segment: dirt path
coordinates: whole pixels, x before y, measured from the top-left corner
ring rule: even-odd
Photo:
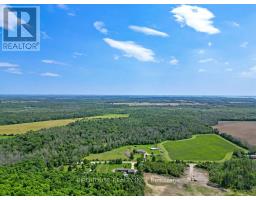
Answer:
[[[190,181],[194,181],[194,168],[195,164],[189,164],[189,173],[188,178]]]

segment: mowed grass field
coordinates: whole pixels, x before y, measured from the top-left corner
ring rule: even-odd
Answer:
[[[86,159],[91,160],[101,160],[99,161],[111,160],[120,159],[125,160],[129,160],[129,152],[133,152],[133,149],[138,150],[143,150],[147,152],[149,154],[153,152],[155,153],[153,154],[159,154],[160,152],[159,150],[155,150],[153,151],[149,149],[152,147],[156,147],[156,145],[150,144],[148,145],[129,145],[125,146],[105,152],[97,154],[90,154],[90,155],[86,157]],[[139,157],[141,157],[141,154],[136,153],[135,155],[134,153],[134,160],[135,160]]]
[[[221,162],[230,159],[232,155],[235,150],[241,150],[246,151],[246,150],[232,143],[217,135],[213,134],[204,134],[202,135],[194,135],[192,138],[188,139],[173,141],[166,141],[158,144],[140,145],[131,145],[125,146],[105,152],[97,154],[91,154],[85,158],[91,160],[97,160],[104,161],[117,159],[128,160],[127,152],[131,152],[135,149],[140,149],[144,150],[149,154],[153,153],[156,155],[160,155],[163,160],[168,161],[173,160],[198,161],[214,161]],[[150,150],[151,147],[159,147],[161,150],[154,151]],[[142,155],[140,154],[134,154],[134,160]]]
[[[4,135],[17,134],[21,134],[25,133],[29,131],[34,131],[42,129],[52,128],[53,127],[64,126],[78,120],[87,120],[104,119],[121,118],[130,116],[127,114],[105,114],[107,115],[89,116],[91,117],[79,118],[66,119],[54,120],[45,121],[26,123],[17,124],[7,125],[0,125],[0,135],[6,134]]]
[[[213,134],[207,134],[203,135],[195,135],[190,139],[181,140],[177,141],[167,141],[163,143],[164,148],[166,149],[169,155],[169,157],[173,160],[178,160],[201,161],[222,161],[227,160],[231,158],[232,154],[235,150],[245,150],[240,147],[232,143],[217,135]]]

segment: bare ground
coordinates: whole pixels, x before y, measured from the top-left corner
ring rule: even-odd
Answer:
[[[223,132],[233,136],[236,138],[241,139],[241,140],[246,142],[251,145],[256,146],[256,121],[222,121],[218,123],[219,124],[215,126],[212,128],[216,128],[221,132]]]
[[[146,184],[145,195],[162,196],[179,196],[200,195],[212,195],[210,196],[219,195],[225,195],[226,192],[220,189],[212,187],[207,185],[209,179],[207,171],[200,169],[194,167],[194,164],[191,164],[187,169],[183,177],[179,178],[175,178],[167,176],[157,175],[158,174],[145,173],[144,175],[144,179]]]

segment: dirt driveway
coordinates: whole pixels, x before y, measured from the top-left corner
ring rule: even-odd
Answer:
[[[146,184],[145,195],[162,196],[171,196],[178,195],[176,196],[201,195],[225,195],[225,192],[217,188],[212,187],[207,185],[209,179],[207,171],[197,168],[196,168],[194,164],[190,164],[185,173],[181,178],[176,178],[149,173],[144,173],[144,179]]]

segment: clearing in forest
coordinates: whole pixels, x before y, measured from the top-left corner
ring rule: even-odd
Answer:
[[[114,171],[115,169],[120,168],[126,168],[131,169],[131,164],[129,163],[124,163],[122,164],[97,164],[96,168],[96,172],[99,173],[110,173]]]
[[[175,141],[167,141],[163,143],[163,145],[168,152],[169,156],[172,160],[176,160],[199,161],[222,161],[227,160],[231,158],[232,154],[235,150],[245,150],[240,147],[234,144],[215,134],[203,134],[201,135],[194,135],[192,138],[188,139],[181,140]]]
[[[108,151],[101,153],[95,154],[91,154],[85,158],[89,160],[94,160],[105,161],[119,159],[126,160],[135,160],[144,155],[140,153],[135,153],[132,158],[129,156],[131,152],[138,150],[144,150],[147,155],[147,159],[152,159],[152,154],[154,154],[157,160],[169,161],[172,160],[182,160],[195,162],[200,161],[216,161],[220,162],[231,159],[232,155],[235,150],[241,150],[246,151],[246,150],[219,136],[215,134],[203,134],[199,135],[193,135],[193,137],[189,139],[178,140],[174,141],[166,141],[158,144],[140,145],[130,145],[121,147]],[[151,150],[152,147],[158,147],[160,150]]]
[[[114,149],[110,151],[107,151],[102,153],[94,154],[90,154],[90,155],[86,157],[86,159],[91,160],[95,160],[104,161],[120,159],[125,160],[130,160],[132,152],[133,156],[132,160],[135,160],[140,157],[143,157],[143,150],[146,154],[150,154],[154,153],[156,156],[162,154],[162,150],[161,149],[157,150],[151,150],[152,147],[157,147],[156,145],[150,144],[148,145],[129,145]]]

